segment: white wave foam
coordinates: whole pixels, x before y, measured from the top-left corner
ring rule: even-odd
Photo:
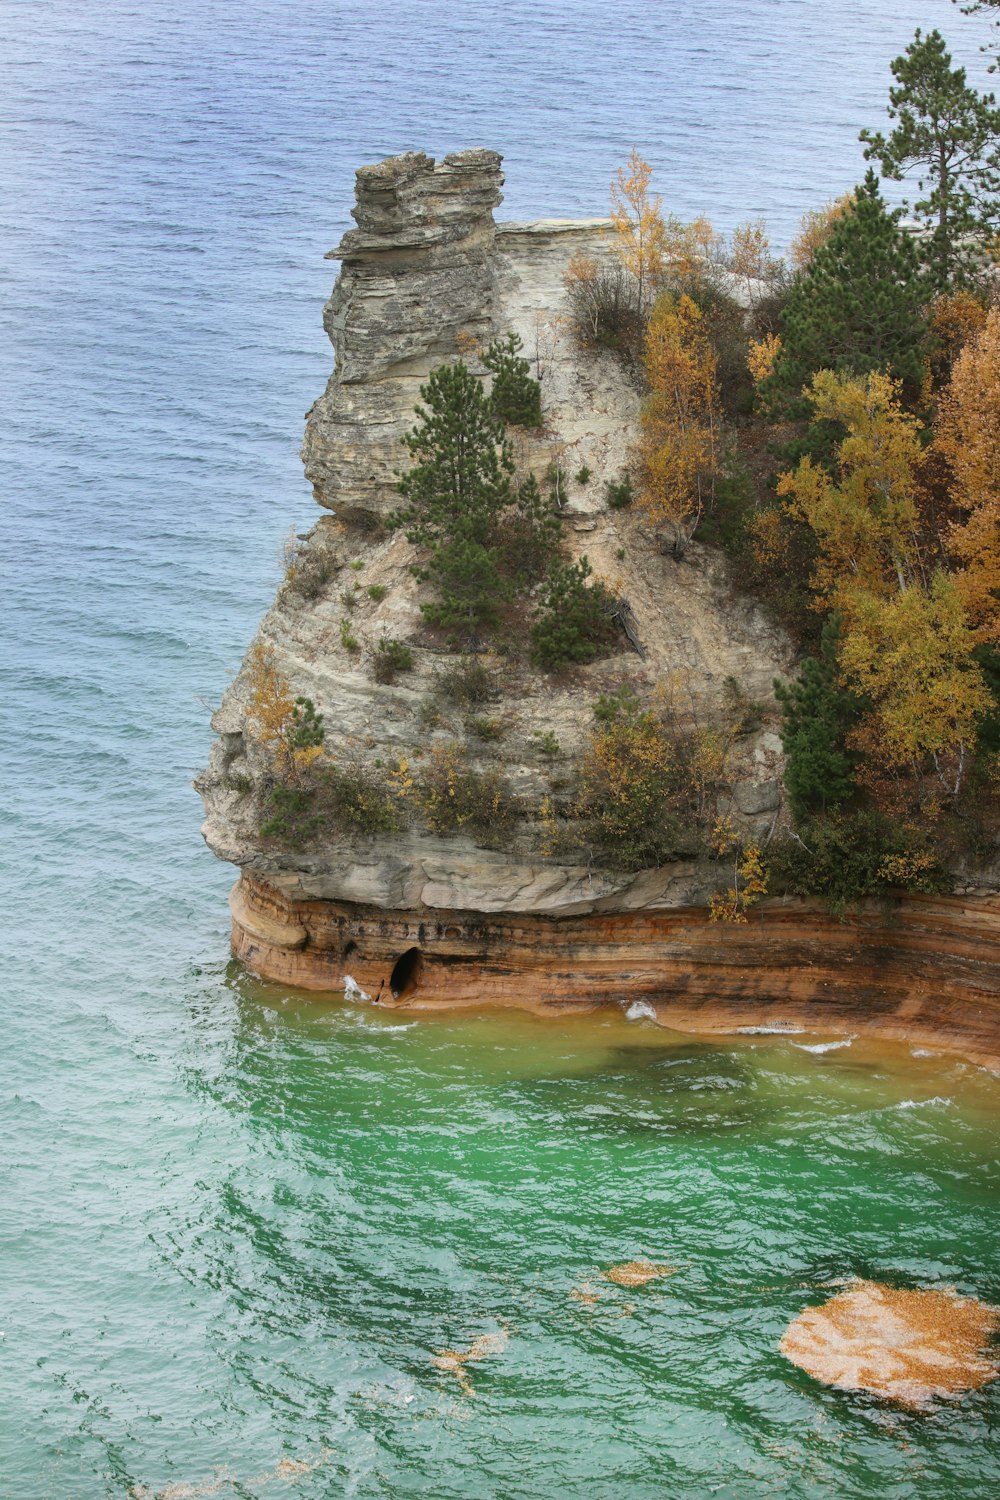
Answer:
[[[625,1018],[631,1021],[642,1019],[650,1019],[655,1021],[657,1017],[655,1009],[646,1001],[636,1000],[629,1005],[625,1011]]]
[[[352,976],[346,974],[343,979],[344,993],[345,1000],[357,1003],[364,1002],[370,1003],[371,999],[370,995],[361,988]]]
[[[899,1102],[895,1107],[900,1110],[908,1110],[926,1106],[949,1106],[952,1102],[951,1098],[940,1096],[934,1096],[928,1099],[921,1100],[907,1099]]]
[[[857,1037],[853,1035],[847,1038],[828,1042],[809,1044],[792,1043],[796,1048],[814,1054],[820,1054],[850,1046]]]
[[[736,1029],[737,1034],[750,1035],[789,1035],[804,1034],[807,1028],[795,1026],[791,1023],[778,1022],[767,1025],[740,1027]]]

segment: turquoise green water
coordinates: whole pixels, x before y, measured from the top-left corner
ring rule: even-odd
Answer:
[[[721,230],[762,213],[781,246],[804,212],[847,190],[865,170],[857,130],[882,124],[890,64],[919,26],[940,27],[978,88],[991,86],[978,46],[995,33],[948,0],[812,0],[607,1],[277,0],[15,0],[3,7],[0,108],[2,586],[0,868],[0,1500],[121,1500],[128,1496],[385,1500],[949,1499],[1000,1494],[996,1390],[923,1418],[815,1386],[776,1353],[781,1331],[827,1280],[856,1272],[1000,1297],[996,1227],[998,1082],[963,1066],[896,1053],[802,1052],[790,1040],[705,1048],[618,1018],[550,1024],[502,1016],[421,1021],[282,995],[227,973],[226,891],[234,876],[203,850],[191,782],[212,741],[207,719],[275,592],[283,535],[317,518],[297,454],[303,416],[332,369],[321,313],[336,268],[322,256],[349,226],[355,167],[394,151],[489,146],[505,153],[507,218],[604,213],[614,170],[637,143],[672,213],[708,213]],[[668,1282],[582,1304],[570,1295],[614,1262],[643,1255],[679,1266]],[[506,1327],[509,1343],[471,1372],[473,1397],[430,1360]]]
[[[813,1036],[700,1043],[615,1014],[557,1022],[500,1014],[422,1018],[294,996],[237,976],[191,975],[183,1024],[168,1034],[166,1013],[130,1030],[95,1015],[88,1043],[104,1064],[90,1069],[76,1024],[72,1066],[44,1098],[19,1090],[23,1147],[5,1191],[34,1204],[45,1235],[26,1224],[5,1309],[5,1416],[17,1435],[7,1452],[4,1494],[80,1497],[137,1493],[188,1496],[539,1497],[755,1497],[987,1496],[1000,1487],[996,1389],[924,1416],[819,1386],[776,1351],[784,1326],[834,1278],[858,1274],[1000,1298],[995,1118],[1000,1082],[971,1066],[894,1049],[805,1052]],[[432,1364],[433,1353],[506,1329],[507,1346],[469,1369],[474,1394]],[[679,1267],[674,1277],[634,1291],[601,1280],[601,1269],[642,1255]],[[71,1182],[58,1171],[62,1148],[75,1165]],[[593,1304],[571,1296],[581,1286],[600,1293]]]

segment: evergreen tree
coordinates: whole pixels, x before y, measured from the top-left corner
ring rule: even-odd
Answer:
[[[923,253],[935,290],[941,293],[968,276],[975,260],[976,241],[994,232],[1000,208],[1000,111],[992,94],[981,95],[967,84],[965,68],[954,69],[942,35],[935,29],[924,38],[918,28],[913,43],[891,64],[896,86],[890,88],[889,118],[898,122],[889,136],[862,130],[866,159],[878,159],[883,176],[897,180],[916,171],[921,198],[912,206],[914,214],[930,230]]]
[[[404,526],[409,541],[430,548],[430,558],[415,572],[436,587],[439,598],[420,607],[431,622],[455,633],[494,622],[509,591],[498,574],[497,528],[500,515],[511,503],[513,460],[503,421],[498,417],[478,378],[461,362],[434,370],[420,390],[424,405],[416,407],[417,426],[403,439],[415,463],[398,485],[407,504],[388,519],[390,525]]]
[[[793,814],[798,822],[817,812],[824,812],[844,802],[854,792],[853,769],[857,759],[846,748],[846,735],[859,716],[860,705],[856,697],[839,685],[837,657],[840,629],[836,615],[824,625],[819,656],[804,658],[799,678],[787,687],[776,681],[775,692],[783,712],[782,740],[786,757],[785,784]]]
[[[605,653],[614,636],[614,627],[608,607],[610,600],[607,590],[600,581],[588,586],[592,571],[587,557],[583,556],[575,563],[553,562],[542,591],[541,609],[531,632],[533,661],[551,671],[570,663],[586,663]]]
[[[491,400],[494,411],[501,421],[512,425],[536,428],[542,424],[541,389],[538,381],[531,378],[529,362],[519,355],[523,342],[516,333],[510,332],[504,340],[495,340],[489,346],[483,358],[483,363],[493,376]]]
[[[511,578],[517,593],[529,588],[544,576],[558,548],[561,534],[561,521],[552,495],[543,495],[534,476],[529,474],[518,486],[511,509],[504,515],[501,544],[501,564],[504,575]]]
[[[795,280],[782,318],[781,343],[772,374],[761,383],[761,393],[769,404],[797,416],[809,416],[809,406],[800,398],[804,386],[822,368],[859,376],[877,370],[889,372],[914,397],[921,381],[928,326],[924,306],[930,291],[921,271],[913,239],[898,228],[898,213],[889,212],[880,193],[876,174],[870,168],[863,184],[856,188],[851,211],[834,221],[829,237]]]

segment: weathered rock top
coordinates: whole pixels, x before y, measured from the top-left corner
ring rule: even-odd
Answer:
[[[356,202],[351,212],[359,228],[346,232],[339,246],[325,258],[349,261],[368,252],[420,245],[443,244],[464,235],[485,221],[492,221],[492,211],[502,200],[503,178],[500,155],[482,148],[448,155],[440,163],[423,153],[411,152],[360,168],[356,175]]]

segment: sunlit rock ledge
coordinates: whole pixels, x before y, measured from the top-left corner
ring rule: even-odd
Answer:
[[[667,554],[641,515],[608,509],[604,486],[621,478],[636,431],[640,397],[610,352],[582,353],[566,323],[563,278],[573,254],[608,255],[605,220],[548,220],[498,226],[493,217],[503,179],[496,153],[471,150],[437,161],[415,152],[358,171],[355,227],[332,254],[342,266],[324,317],[337,357],[330,383],[308,413],[302,459],[323,515],[299,549],[297,565],[318,567],[324,584],[307,598],[286,580],[256,635],[294,692],[309,697],[324,716],[330,754],[353,750],[372,761],[416,760],[431,742],[461,733],[458,722],[428,731],[419,710],[442,664],[442,649],[425,631],[410,544],[378,523],[398,502],[396,483],[422,380],[473,342],[516,331],[542,383],[544,429],[514,432],[518,467],[541,476],[555,457],[569,475],[586,466],[591,482],[572,488],[561,515],[569,555],[587,554],[596,572],[628,594],[644,655],[628,646],[561,679],[515,665],[490,711],[503,719],[502,759],[516,795],[537,806],[554,770],[539,748],[540,735],[555,734],[568,768],[588,742],[593,701],[625,678],[646,702],[664,680],[677,679],[705,724],[719,718],[723,683],[733,677],[763,708],[762,721],[735,745],[714,809],[747,834],[764,837],[787,821],[778,715],[771,684],[795,671],[793,645],[729,574],[721,556],[695,543],[681,564]],[[247,725],[249,682],[245,663],[212,720],[218,738],[199,782],[210,849],[244,872],[233,896],[233,948],[251,969],[269,978],[315,990],[340,990],[348,974],[379,1002],[429,1006],[493,1002],[547,1009],[648,999],[669,1024],[716,1030],[768,1019],[928,1039],[980,1058],[999,1055],[1000,919],[995,871],[972,872],[965,898],[912,898],[841,921],[799,901],[769,901],[738,927],[708,921],[707,904],[720,870],[697,860],[627,875],[541,855],[530,828],[515,828],[499,850],[415,827],[369,839],[323,834],[298,852],[260,838],[261,799],[271,767]],[[374,683],[366,654],[383,633],[412,645],[413,670],[391,684]],[[363,582],[351,620],[362,649],[352,654],[341,646],[342,591]],[[470,761],[488,764],[491,750],[469,742]]]

